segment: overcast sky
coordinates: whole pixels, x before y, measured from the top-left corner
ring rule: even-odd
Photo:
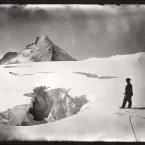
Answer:
[[[98,5],[94,6],[85,6],[57,5],[50,6],[44,5],[28,5],[22,6],[10,5],[1,5],[0,8],[0,57],[2,57],[6,52],[13,51],[19,52],[22,49],[27,45],[35,41],[36,37],[42,34],[46,34],[53,42],[61,48],[68,52],[71,56],[79,60],[86,59],[92,57],[108,57],[117,54],[135,53],[138,52],[145,51],[145,6],[136,6],[138,5],[130,6],[125,5],[117,6],[113,5],[101,6]]]

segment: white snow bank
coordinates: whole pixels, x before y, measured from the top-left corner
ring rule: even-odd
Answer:
[[[130,59],[130,61],[120,59],[117,61],[109,58],[104,60],[101,59],[95,61],[63,62],[47,62],[28,64],[24,65],[30,65],[29,70],[45,72],[53,72],[53,73],[29,75],[19,77],[15,76],[9,74],[9,71],[14,72],[18,72],[26,68],[11,68],[9,69],[0,67],[0,79],[2,84],[0,88],[1,99],[0,104],[1,109],[7,105],[7,107],[11,106],[17,101],[20,103],[28,102],[24,99],[24,101],[21,96],[32,91],[34,87],[41,86],[45,86],[53,88],[58,88],[63,87],[67,89],[71,88],[69,93],[73,96],[84,94],[90,99],[90,102],[84,105],[79,113],[73,116],[51,123],[40,125],[28,127],[16,127],[14,128],[2,126],[0,124],[0,136],[3,132],[12,137],[19,139],[23,139],[38,140],[42,139],[47,140],[73,140],[94,141],[98,140],[113,141],[136,141],[129,121],[129,116],[125,115],[120,116],[116,113],[120,112],[119,106],[121,106],[123,99],[123,95],[126,83],[125,80],[127,77],[131,77],[134,93],[133,98],[133,106],[137,107],[141,107],[145,106],[145,102],[144,98],[145,90],[144,80],[145,78],[144,71],[142,71],[142,67],[136,59]],[[133,118],[133,124],[137,137],[140,141],[144,141],[145,139],[143,135],[141,135],[145,133],[143,125],[145,125],[144,120]],[[97,79],[87,77],[83,75],[71,73],[74,72],[79,72],[86,72],[95,73],[98,75],[116,76],[119,78],[111,79]],[[10,104],[7,104],[7,100],[10,100]],[[144,116],[145,112],[142,112],[141,115]],[[13,130],[10,135],[6,132],[11,132]],[[12,99],[9,99],[11,95]],[[23,98],[29,98],[28,96]]]

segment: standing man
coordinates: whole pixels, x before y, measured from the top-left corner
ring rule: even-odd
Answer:
[[[125,90],[125,94],[124,92],[125,95],[122,106],[119,108],[125,108],[126,103],[128,102],[128,108],[131,108],[132,106],[132,101],[133,91],[132,87],[133,88],[131,83],[130,82],[131,79],[129,78],[126,79],[127,84]]]

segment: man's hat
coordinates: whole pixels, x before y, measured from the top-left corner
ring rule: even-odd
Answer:
[[[132,79],[128,78],[127,77],[126,81],[130,81]]]

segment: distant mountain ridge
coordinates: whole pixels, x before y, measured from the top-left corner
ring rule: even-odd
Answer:
[[[104,60],[106,59],[113,60],[119,60],[126,59],[124,60],[129,59],[145,59],[145,52],[136,52],[138,53],[129,54],[119,55],[115,55],[108,57],[96,58],[98,57],[93,57],[83,60],[84,61],[91,61],[102,60],[100,59]]]
[[[0,61],[0,64],[15,64],[20,63],[33,62],[50,61],[76,61],[76,59],[72,57],[66,52],[62,49],[57,46],[45,35],[40,35],[42,36],[37,37],[35,43],[30,44],[25,47],[27,48],[21,49],[23,50],[18,53],[16,52],[9,52],[6,54],[4,56]]]

